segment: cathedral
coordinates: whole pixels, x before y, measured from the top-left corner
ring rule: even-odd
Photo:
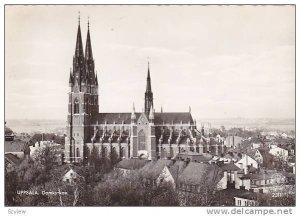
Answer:
[[[73,58],[73,65],[70,72],[69,82],[68,105],[68,112],[65,143],[65,148],[64,159],[66,163],[80,163],[88,158],[93,148],[97,148],[100,157],[108,157],[114,152],[120,159],[127,158],[141,158],[151,160],[167,158],[173,158],[179,153],[204,153],[210,151],[210,147],[202,131],[198,131],[196,125],[196,121],[192,118],[191,109],[187,112],[156,112],[154,107],[149,64],[148,65],[146,88],[144,102],[144,108],[142,112],[137,112],[133,104],[130,112],[118,113],[107,113],[99,112],[99,102],[98,89],[99,85],[94,62],[89,25],[88,26],[85,48],[83,50],[80,22],[79,20],[78,26],[75,50]],[[218,155],[219,145],[216,149]]]

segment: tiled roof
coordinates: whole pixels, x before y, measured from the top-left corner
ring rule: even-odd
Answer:
[[[190,112],[163,112],[161,113],[155,113],[154,116],[154,123],[157,124],[179,124],[183,123],[184,124],[189,124],[187,123],[193,124],[193,119]],[[124,122],[124,124],[130,124],[131,122],[131,113],[99,113],[96,120],[94,121],[98,121],[99,124],[105,124],[105,122],[108,124],[114,124],[112,123],[121,124]],[[136,119],[138,119],[141,114],[142,113],[135,113],[136,115]]]
[[[257,200],[258,194],[256,193],[251,192],[243,190],[242,189],[242,193],[236,195],[235,197],[240,198],[242,198],[250,200]]]
[[[253,158],[254,158],[255,154],[257,150],[258,149],[247,149],[246,152],[247,155]]]
[[[250,172],[248,173],[255,173],[257,170],[255,167],[251,166],[248,171]]]
[[[245,197],[245,195],[248,196],[247,194],[252,192],[249,192],[245,190],[237,189],[233,189],[229,188],[227,189],[221,190],[217,192],[216,197],[220,198],[216,200],[216,205],[221,206],[235,206],[235,202],[234,197]],[[254,193],[253,193],[251,194],[256,194]]]
[[[244,178],[248,178],[252,180],[261,180],[268,179],[272,179],[272,175],[275,173],[265,173],[259,172],[261,173],[256,173],[254,174],[250,173],[243,176]]]
[[[252,137],[251,140],[252,143],[261,143],[261,139],[260,139],[257,137]]]
[[[232,163],[227,163],[229,164],[224,164],[220,165],[220,168],[224,171],[236,171],[240,170],[240,168],[236,166],[236,165]]]
[[[66,177],[70,177],[74,178],[81,177],[81,175],[80,175],[72,168],[71,168],[63,175]]]
[[[202,154],[190,152],[191,153],[181,153],[177,154],[176,158],[179,159],[179,158],[185,160],[189,158],[191,162],[207,162],[209,161],[214,157],[210,154],[206,153],[202,153]]]
[[[98,121],[98,124],[106,124],[104,123],[111,124],[122,124],[122,123],[126,124],[130,124],[131,122],[131,113],[98,113],[97,119],[94,121]],[[136,115],[136,119],[138,119],[141,113],[135,113]]]
[[[223,175],[221,169],[216,165],[207,164],[194,162],[190,162],[187,166],[183,171],[179,177],[179,182],[181,183],[194,185],[213,184],[219,182]]]
[[[229,159],[239,160],[242,158],[238,156],[238,153],[234,152],[229,152],[231,153],[227,153],[224,157],[224,158]]]
[[[173,161],[169,160],[160,159],[156,161],[152,161],[148,163],[143,167],[140,170],[141,175],[146,178],[149,178],[154,179],[158,178],[158,177],[165,166],[169,166],[172,162]]]
[[[5,126],[5,135],[9,135],[13,133],[13,132],[9,127]]]
[[[116,166],[116,168],[121,168],[130,170],[134,170],[139,169],[146,165],[149,161],[148,160],[136,159],[124,159],[120,161]]]
[[[172,176],[175,181],[176,183],[177,181],[177,180],[180,174],[182,173],[186,166],[186,163],[183,161],[176,161],[174,165],[169,166],[168,168]]]
[[[297,176],[294,174],[289,172],[283,171],[280,172],[278,172],[286,177],[290,178],[294,178]]]
[[[13,141],[5,141],[5,152],[23,152],[25,147],[26,142],[21,140],[15,140]]]
[[[187,112],[162,112],[160,113],[155,113],[155,117],[154,122],[156,124],[181,124],[181,122],[184,124],[188,124],[188,123],[192,124],[193,123],[193,119],[191,113]]]
[[[8,154],[5,154],[5,159],[9,161],[11,163],[15,165],[18,165],[21,161],[21,159],[15,155],[10,153],[6,153]]]
[[[260,153],[262,156],[264,160],[268,160],[273,158],[273,155],[270,154],[267,149],[263,149],[259,148],[260,149],[257,149]]]

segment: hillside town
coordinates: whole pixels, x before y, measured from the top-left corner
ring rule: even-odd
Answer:
[[[6,125],[5,130],[5,171],[6,205],[13,205],[113,205],[140,205],[195,206],[269,206],[274,205],[291,206],[295,205],[295,138],[293,133],[266,130],[234,128],[226,130],[224,126],[218,129],[200,127],[201,141],[207,143],[207,148],[201,153],[194,151],[184,151],[172,156],[165,153],[164,157],[153,160],[141,157],[125,158],[113,153],[107,156],[101,155],[97,148],[93,148],[89,159],[77,163],[69,164],[64,161],[64,136],[52,134],[16,134]],[[96,196],[101,193],[101,198]]]

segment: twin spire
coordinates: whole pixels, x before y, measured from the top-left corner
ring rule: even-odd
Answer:
[[[75,80],[76,81],[80,84],[93,85],[98,85],[97,75],[96,74],[94,68],[94,61],[92,52],[92,48],[90,34],[90,30],[89,28],[90,24],[88,19],[88,28],[86,41],[85,54],[83,48],[81,32],[80,19],[80,15],[79,13],[78,22],[78,26],[76,42],[75,53],[73,60],[73,74],[71,71],[70,76],[69,83],[73,85]]]
[[[89,17],[88,19],[88,29],[86,42],[85,57],[87,60],[93,60],[92,49],[90,36],[89,23]]]
[[[78,27],[77,36],[75,52],[75,56],[83,56],[83,49],[81,33],[80,20],[80,15],[79,13],[78,23]],[[86,43],[85,55],[85,59],[93,60],[92,49],[90,35],[90,28],[89,30],[90,25],[89,18],[88,19],[88,27]]]

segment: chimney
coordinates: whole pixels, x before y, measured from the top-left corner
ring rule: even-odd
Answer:
[[[229,184],[228,177],[228,172],[226,171],[224,171],[224,180],[225,178],[226,185],[225,189],[229,188],[228,187],[228,182]]]
[[[244,168],[244,173],[247,174],[248,174],[249,168],[250,167],[246,166]]]
[[[239,184],[239,179],[237,173],[237,171],[234,171],[234,176],[233,180],[235,184],[235,188],[237,189]]]

